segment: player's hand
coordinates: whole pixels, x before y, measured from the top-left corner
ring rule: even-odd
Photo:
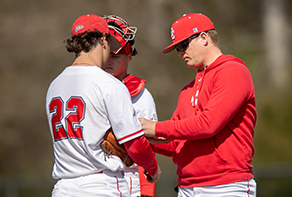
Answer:
[[[156,122],[151,121],[143,118],[139,118],[139,120],[142,125],[144,131],[144,135],[147,137],[156,137],[155,132],[155,128]]]
[[[148,139],[149,143],[154,144],[166,144],[170,142],[171,141],[173,141],[171,139],[167,139],[162,137],[155,138],[151,137],[147,137],[147,141]]]
[[[157,181],[157,179],[158,181],[161,175],[161,171],[159,165],[157,171],[153,176],[151,175],[144,169],[144,173],[145,177],[148,182],[153,183]]]

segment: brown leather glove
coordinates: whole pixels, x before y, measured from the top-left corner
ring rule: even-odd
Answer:
[[[104,142],[103,140],[100,145],[103,151],[108,155],[114,155],[119,157],[127,167],[131,166],[134,163],[130,157],[127,153],[123,145],[118,143],[118,142],[112,130],[112,128],[110,128],[105,134],[103,138],[104,138]]]

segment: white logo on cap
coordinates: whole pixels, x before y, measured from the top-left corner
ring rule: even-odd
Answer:
[[[175,39],[174,30],[171,26],[171,37],[173,41]]]
[[[198,30],[197,28],[193,28],[193,32],[195,33],[199,31]]]
[[[75,32],[76,32],[81,29],[85,27],[82,25],[83,26],[78,26],[75,28]]]

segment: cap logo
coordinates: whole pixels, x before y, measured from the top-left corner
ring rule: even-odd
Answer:
[[[199,31],[198,30],[197,28],[193,28],[193,32],[195,33]]]
[[[79,30],[84,28],[84,26],[82,25],[81,26],[77,26],[75,29],[75,32],[79,31]]]
[[[175,39],[174,30],[171,26],[171,37],[173,41]]]

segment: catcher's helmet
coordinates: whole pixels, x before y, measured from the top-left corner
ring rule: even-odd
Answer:
[[[104,18],[108,24],[110,30],[110,34],[114,36],[119,42],[121,46],[116,50],[112,52],[115,54],[130,54],[133,56],[137,54],[137,51],[134,46],[135,40],[134,40],[137,29],[136,27],[130,27],[130,26],[125,20],[118,16],[114,15],[106,15],[102,18]]]

